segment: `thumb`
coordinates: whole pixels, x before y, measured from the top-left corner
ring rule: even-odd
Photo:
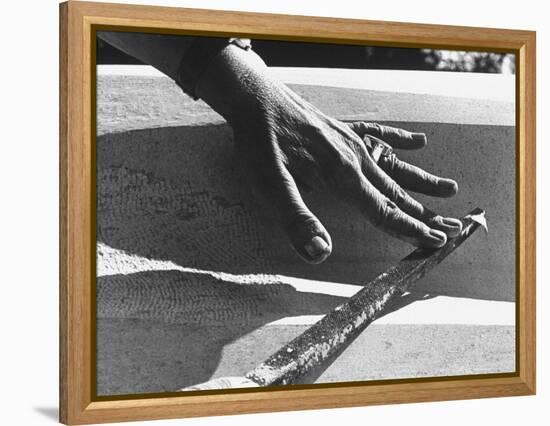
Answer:
[[[282,162],[274,161],[273,167],[262,167],[257,174],[261,191],[278,213],[280,221],[295,251],[308,263],[317,264],[322,262],[328,258],[332,250],[332,243],[330,235],[320,221],[309,209],[304,202],[293,177]]]

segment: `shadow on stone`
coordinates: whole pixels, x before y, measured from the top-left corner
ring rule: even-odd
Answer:
[[[103,276],[98,279],[98,388],[101,395],[169,391],[208,380],[220,369],[233,375],[246,372],[226,369],[267,355],[249,356],[274,331],[262,329],[262,325],[288,316],[325,314],[343,298],[295,291],[292,286],[276,281],[272,274],[363,286],[413,249],[373,228],[357,211],[325,194],[311,192],[303,197],[331,234],[334,245],[333,255],[322,265],[306,265],[294,254],[271,212],[251,190],[249,180],[234,153],[231,130],[214,113],[203,103],[187,99],[171,82],[124,76],[98,79],[97,194],[97,241],[137,257],[173,263],[175,267],[197,271],[154,271]],[[487,236],[477,232],[468,243],[420,281],[412,293],[398,300],[388,313],[422,298],[438,295],[509,301],[514,301],[515,135],[514,126],[457,124],[473,122],[499,123],[500,112],[513,116],[512,105],[444,97],[432,102],[423,95],[416,95],[298,86],[293,89],[332,117],[375,120],[384,117],[408,121],[385,123],[427,134],[429,143],[421,152],[399,152],[399,157],[432,172],[458,180],[460,190],[456,198],[441,200],[420,196],[416,197],[438,213],[458,217],[478,206],[486,209],[491,231]],[[249,342],[220,363],[223,349],[245,334],[261,337],[241,339]],[[203,271],[226,272],[242,277],[246,274],[265,274],[237,282],[218,278]],[[300,331],[279,325],[280,338],[287,339]],[[115,263],[102,266],[115,272],[128,266]]]
[[[412,247],[388,236],[374,228],[354,209],[322,193],[305,194],[306,201],[331,233],[334,244],[333,254],[325,263],[315,266],[304,264],[291,249],[272,213],[251,190],[248,179],[234,154],[231,131],[225,124],[145,129],[105,135],[98,138],[97,205],[97,239],[112,247],[152,259],[166,260],[185,267],[242,274],[259,273],[278,274],[327,281],[363,285],[411,251]],[[514,226],[513,127],[422,123],[390,123],[415,131],[426,131],[430,144],[420,153],[400,152],[400,157],[434,172],[457,178],[460,186],[459,194],[455,198],[442,200],[418,196],[421,201],[442,214],[460,216],[476,206],[486,208],[491,232],[486,236],[480,233],[419,283],[419,289],[425,293],[493,300],[514,301]],[[476,149],[465,149],[466,144],[477,144]],[[487,150],[491,155],[479,155]]]
[[[97,324],[98,394],[103,395],[171,391],[210,379],[215,371],[223,348],[227,344],[265,324],[282,318],[303,315],[322,315],[343,302],[346,298],[314,293],[298,292],[290,285],[279,282],[267,276],[250,279],[246,282],[236,283],[213,277],[207,274],[176,271],[151,271],[140,273],[99,277],[97,281]]]

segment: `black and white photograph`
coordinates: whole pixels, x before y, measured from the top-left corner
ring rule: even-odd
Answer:
[[[113,29],[96,31],[95,54],[95,220],[96,247],[95,378],[97,397],[106,397],[285,386],[307,386],[516,373],[516,56],[510,53],[341,44],[239,37],[162,34]]]

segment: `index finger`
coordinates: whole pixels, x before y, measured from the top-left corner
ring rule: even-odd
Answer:
[[[358,122],[348,123],[352,130],[362,138],[366,135],[373,136],[382,140],[389,144],[394,148],[401,149],[418,149],[424,147],[427,142],[426,134],[412,132],[399,128],[373,123],[363,122]]]

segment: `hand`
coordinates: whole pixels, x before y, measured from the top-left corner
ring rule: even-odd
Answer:
[[[361,122],[347,124],[327,116],[269,75],[269,70],[257,55],[230,45],[215,58],[197,84],[197,93],[229,122],[234,132],[236,146],[248,165],[250,175],[279,214],[281,224],[298,254],[309,263],[322,263],[332,252],[332,240],[324,226],[303,201],[297,183],[313,189],[327,189],[361,211],[367,220],[392,235],[417,246],[440,247],[445,244],[448,236],[456,236],[461,230],[461,221],[443,217],[431,211],[408,194],[404,189],[439,197],[454,196],[458,188],[455,181],[438,177],[398,159],[394,154],[383,158],[376,162],[363,138],[378,138],[398,149],[421,149],[426,143],[426,135],[380,125]]]

